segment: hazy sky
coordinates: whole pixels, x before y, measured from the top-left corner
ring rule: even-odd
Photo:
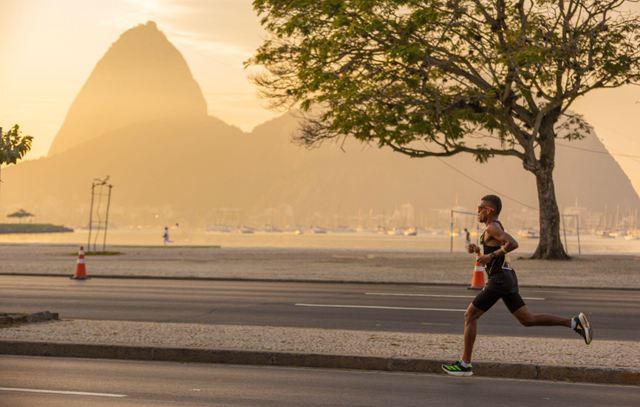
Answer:
[[[266,36],[260,27],[249,0],[0,0],[0,125],[6,127],[19,122],[25,132],[35,137],[33,149],[27,158],[34,158],[45,155],[74,98],[98,61],[123,31],[152,19],[185,57],[206,98],[210,114],[248,131],[258,124],[279,114],[266,109],[266,102],[257,98],[255,87],[249,81],[242,64]],[[640,87],[629,86],[622,89],[599,91],[578,101],[575,106],[595,127],[598,135],[632,180],[636,190],[640,192]],[[594,155],[585,152],[585,161]],[[635,156],[625,157],[616,153]]]
[[[208,103],[209,113],[249,132],[255,126],[279,114],[265,109],[266,103],[256,97],[256,89],[248,79],[242,63],[250,57],[265,36],[254,13],[249,0],[0,0],[0,123],[4,128],[18,122],[27,133],[36,137],[29,158],[45,155],[67,112],[69,106],[99,60],[125,30],[152,19],[184,56]]]

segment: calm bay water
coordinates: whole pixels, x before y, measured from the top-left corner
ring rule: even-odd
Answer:
[[[218,245],[223,247],[289,248],[342,249],[417,251],[446,252],[450,250],[450,238],[446,235],[419,234],[415,236],[402,236],[367,233],[330,233],[322,234],[306,233],[298,235],[291,233],[270,233],[264,232],[240,233],[207,232],[200,230],[188,230],[177,228],[171,231],[172,246],[205,246]],[[640,254],[640,240],[625,240],[621,238],[601,238],[589,235],[581,235],[581,250],[583,254]],[[41,234],[0,234],[0,243],[55,244],[87,245],[88,232],[83,229],[69,233]],[[146,230],[114,229],[107,232],[107,245],[163,246],[162,230]],[[532,252],[538,243],[536,239],[519,238],[520,247],[518,251],[523,253]],[[576,236],[567,236],[567,246],[570,254],[578,254],[578,242]],[[453,237],[453,251],[458,252],[464,251],[464,238]],[[102,248],[103,237],[101,233],[96,240],[94,232],[91,244],[97,244],[98,248]]]

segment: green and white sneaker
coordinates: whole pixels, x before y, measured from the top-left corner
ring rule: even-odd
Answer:
[[[575,325],[574,331],[578,333],[584,340],[587,345],[591,343],[593,336],[593,331],[585,314],[581,313],[572,319],[575,321],[576,327]]]
[[[467,368],[463,366],[460,361],[456,361],[451,364],[443,364],[441,367],[447,374],[457,376],[473,376],[472,364],[467,364]]]

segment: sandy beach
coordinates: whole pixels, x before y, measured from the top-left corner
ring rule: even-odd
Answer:
[[[461,253],[435,253],[431,252],[333,249],[230,248],[192,247],[171,247],[112,246],[109,250],[118,251],[120,255],[87,257],[87,269],[90,276],[125,276],[223,278],[254,279],[382,282],[436,284],[468,284],[474,265],[474,257]],[[569,261],[544,261],[528,259],[528,253],[511,256],[511,264],[517,271],[521,286],[562,286],[569,287],[640,288],[640,255],[588,255],[578,256]],[[0,274],[26,274],[71,275],[75,268],[77,245],[5,244],[0,246]]]

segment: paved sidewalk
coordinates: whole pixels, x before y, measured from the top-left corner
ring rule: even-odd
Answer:
[[[462,345],[462,335],[421,334],[317,329],[165,323],[73,320],[24,325],[0,329],[0,354],[15,354],[202,362],[350,368],[354,369],[395,370],[438,373],[440,363],[457,359]],[[567,337],[562,339],[518,337],[479,336],[476,344],[474,364],[478,375],[532,379],[567,380],[640,385],[640,348],[635,341],[594,341],[590,346],[585,345],[581,338],[567,329]]]

